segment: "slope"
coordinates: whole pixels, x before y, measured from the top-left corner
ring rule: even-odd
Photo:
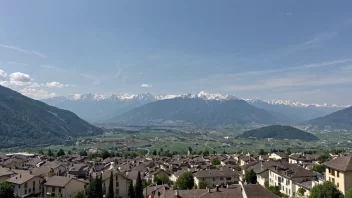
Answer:
[[[320,128],[329,127],[330,127],[334,129],[344,129],[351,130],[352,128],[352,107],[349,107],[336,112],[330,114],[326,116],[311,120],[306,123],[316,126]]]
[[[296,139],[308,141],[318,140],[318,138],[314,135],[310,133],[303,131],[293,127],[288,126],[276,125],[271,125],[273,126],[269,126],[251,130],[245,132],[241,135],[237,136],[237,138],[248,138],[253,137],[257,139],[264,139],[268,138],[279,139]]]
[[[42,102],[31,99],[20,94],[10,89],[0,86],[0,147],[7,147],[26,144],[30,143],[34,144],[39,143],[45,143],[62,140],[68,137],[74,137],[102,133],[102,130],[86,122],[70,111],[62,110],[48,105]]]

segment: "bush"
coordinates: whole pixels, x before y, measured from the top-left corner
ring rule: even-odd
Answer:
[[[180,189],[192,189],[194,185],[194,180],[193,176],[191,172],[186,172],[182,174],[177,180],[175,184],[176,187]]]
[[[310,198],[321,198],[325,197],[334,198],[343,198],[343,196],[342,192],[338,190],[334,184],[331,182],[327,181],[322,184],[317,185],[315,186],[311,189],[311,193],[309,197]]]
[[[206,189],[208,187],[208,183],[204,181],[200,181],[202,182],[199,182],[199,189]]]
[[[212,159],[212,163],[211,161],[212,165],[217,166],[215,165],[220,165],[221,163],[217,158],[213,158],[215,159]]]

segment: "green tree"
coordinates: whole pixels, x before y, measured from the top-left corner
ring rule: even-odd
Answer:
[[[72,151],[70,149],[68,152],[68,155],[72,155]]]
[[[327,181],[322,184],[321,184],[315,186],[311,189],[311,193],[309,197],[310,198],[342,198],[344,197],[341,191],[339,191],[333,183],[329,181]]]
[[[156,156],[157,155],[157,151],[154,149],[152,153],[152,155]]]
[[[269,187],[270,186],[268,181],[265,181],[264,186],[266,186],[264,187],[268,189]]]
[[[314,165],[312,169],[312,170],[316,172],[323,173],[325,172],[325,167],[322,165]]]
[[[226,150],[224,149],[223,153],[221,154],[227,154]]]
[[[63,149],[60,149],[57,154],[57,158],[58,157],[65,155],[65,151],[64,153]]]
[[[131,181],[129,185],[128,194],[129,198],[135,198],[135,194],[132,182]]]
[[[208,156],[210,154],[208,150],[205,150],[203,153],[204,156]]]
[[[199,182],[199,189],[206,189],[208,187],[208,183],[204,181],[200,181],[202,182]]]
[[[168,184],[170,183],[169,177],[164,174],[158,174],[154,176],[154,183],[159,184],[157,185]]]
[[[322,154],[320,157],[319,155],[318,162],[321,164],[329,160],[330,158],[331,157],[327,154]]]
[[[298,191],[298,195],[300,196],[304,196],[304,195],[306,191],[304,188],[299,188]]]
[[[281,196],[281,194],[280,190],[278,186],[269,186],[268,190],[273,193],[277,195]]]
[[[41,155],[45,155],[44,154],[43,150],[39,150],[39,152],[37,152]]]
[[[14,198],[14,194],[12,185],[5,181],[1,183],[0,184],[0,198]]]
[[[203,151],[199,151],[198,154],[198,155],[202,155],[203,153]]]
[[[81,156],[88,156],[88,153],[87,152],[83,150],[84,151],[80,151],[79,154]]]
[[[102,175],[99,176],[101,177],[97,176],[96,181],[96,198],[103,198],[103,194],[102,183]]]
[[[245,175],[244,180],[249,184],[256,184],[257,182],[257,176],[255,172],[251,169],[250,171],[245,171]]]
[[[352,189],[349,189],[346,193],[345,198],[352,198]]]
[[[213,164],[211,165],[217,166],[215,165],[220,165],[221,163],[217,158],[213,158],[211,162]]]
[[[140,173],[139,171],[138,173],[135,187],[135,197],[138,198],[143,198],[143,185]]]
[[[260,149],[259,154],[260,155],[265,155],[266,154],[264,150],[262,149]]]
[[[50,148],[49,148],[48,152],[48,156],[54,156],[54,155]]]
[[[90,176],[89,183],[86,188],[86,192],[87,198],[96,198],[96,180],[94,179]]]
[[[116,156],[114,152],[112,151],[110,151],[110,157],[115,157]]]
[[[103,159],[109,158],[110,157],[110,153],[108,151],[104,150],[101,155]]]
[[[83,192],[79,192],[73,197],[76,198],[86,198],[85,194]]]
[[[107,198],[114,198],[114,190],[113,175],[113,171],[111,171],[109,185],[108,191],[106,197]]]
[[[194,185],[194,180],[193,176],[191,172],[184,172],[177,180],[175,184],[176,187],[180,189],[192,189]]]
[[[288,149],[287,147],[286,151],[287,155],[291,155],[292,153],[289,147]]]

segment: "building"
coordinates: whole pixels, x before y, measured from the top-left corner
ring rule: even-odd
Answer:
[[[14,187],[14,194],[19,197],[24,197],[41,195],[42,189],[42,185],[43,179],[37,176],[29,174],[18,174],[6,180]]]
[[[323,163],[326,167],[326,172],[325,177],[326,181],[330,181],[334,183],[340,191],[344,194],[350,189],[352,188],[352,156],[344,156],[342,157],[338,157],[330,161]]]
[[[83,192],[88,182],[72,178],[60,176],[52,176],[54,177],[50,177],[44,185],[44,196],[57,196],[65,198],[67,197],[71,197],[75,196],[78,192]]]
[[[102,175],[103,185],[103,190],[107,193],[109,188],[110,182],[111,171],[112,171],[113,175],[114,193],[116,198],[122,197],[123,198],[128,198],[128,191],[129,185],[133,181],[124,175],[114,170],[107,170],[109,171],[104,171]]]
[[[272,153],[269,155],[269,159],[276,160],[288,160],[288,155],[286,153],[282,152],[275,152],[277,153]]]
[[[209,187],[221,186],[225,186],[228,184],[238,184],[239,178],[239,174],[236,172],[229,169],[220,170],[216,169],[211,169],[209,170],[201,170],[195,173],[194,174],[194,180],[196,185],[199,186],[200,181],[201,182],[205,182],[207,183]]]
[[[276,165],[269,168],[269,186],[275,186],[279,187],[281,193],[283,193],[291,197],[295,197],[299,188],[302,188],[306,190],[307,197],[310,193],[310,189],[315,186],[318,182],[317,174],[312,171],[306,169],[296,164],[291,164],[285,162]]]
[[[7,180],[7,179],[11,178],[11,176],[15,175],[15,173],[9,169],[0,167],[0,183]]]

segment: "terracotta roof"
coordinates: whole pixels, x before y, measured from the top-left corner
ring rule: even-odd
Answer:
[[[343,157],[338,157],[334,159],[324,163],[325,166],[342,171],[352,171],[352,156],[341,156]]]

